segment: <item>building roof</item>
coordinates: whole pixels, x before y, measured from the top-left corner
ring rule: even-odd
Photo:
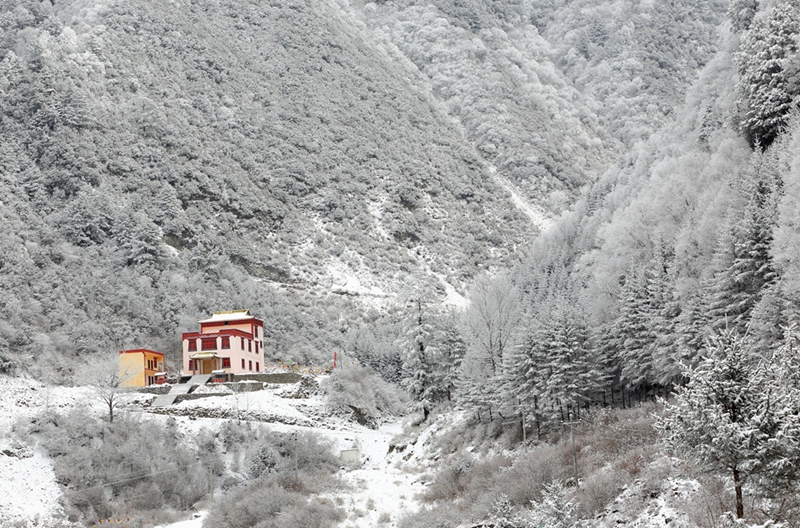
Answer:
[[[239,320],[254,319],[256,318],[249,313],[249,310],[232,310],[226,311],[215,312],[211,318],[200,320],[199,323],[209,323],[230,321]]]
[[[216,352],[199,352],[189,355],[190,359],[208,359],[221,357],[216,354]]]
[[[151,354],[164,357],[164,353],[144,348],[135,349],[119,350],[119,354],[143,353]]]

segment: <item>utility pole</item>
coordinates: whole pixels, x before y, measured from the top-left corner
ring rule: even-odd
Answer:
[[[570,435],[572,447],[573,464],[575,485],[576,489],[578,486],[578,477],[577,458],[575,444],[574,433],[574,429],[571,411],[571,409],[567,409],[570,428]]]
[[[295,431],[292,435],[292,436],[294,440],[294,456],[295,476],[295,480],[299,479],[298,478],[298,467],[297,446],[297,434]]]

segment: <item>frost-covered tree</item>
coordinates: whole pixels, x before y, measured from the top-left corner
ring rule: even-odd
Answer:
[[[544,486],[541,500],[532,500],[528,520],[528,526],[539,528],[573,528],[580,525],[576,504],[566,498],[566,491],[562,482],[557,480]]]
[[[492,509],[489,516],[489,520],[495,528],[524,528],[528,525],[511,503],[509,499],[505,494],[501,494],[492,504]]]
[[[491,417],[495,408],[501,405],[513,403],[503,401],[504,387],[503,369],[504,365],[504,356],[513,348],[520,312],[518,292],[507,275],[494,278],[483,276],[477,279],[471,291],[469,299],[470,303],[464,315],[464,336],[468,346],[461,367],[459,379],[459,392],[462,402],[477,410],[487,409]]]
[[[784,487],[796,480],[800,455],[800,392],[796,386],[797,345],[794,338],[787,339],[784,347],[772,357],[763,357],[747,348],[743,338],[729,330],[711,337],[708,346],[708,357],[684,373],[689,380],[687,386],[676,389],[676,403],[666,405],[666,415],[657,423],[668,445],[676,451],[694,459],[708,470],[727,473],[733,480],[736,499],[736,516],[742,518],[744,514],[743,488],[748,484],[768,493]]]
[[[758,0],[731,0],[728,11],[728,15],[730,19],[733,30],[739,32],[748,30],[757,11],[758,7]]]
[[[422,297],[419,296],[411,302],[410,310],[404,321],[402,329],[402,335],[399,340],[399,345],[401,349],[402,371],[401,386],[411,394],[415,407],[423,412],[423,420],[427,418],[434,405],[441,399],[442,393],[439,342],[438,332],[429,305]]]
[[[545,362],[540,366],[544,384],[544,393],[552,410],[557,410],[559,419],[569,419],[580,414],[580,407],[590,401],[591,397],[597,393],[603,381],[603,376],[600,370],[601,366],[597,360],[590,342],[585,313],[573,304],[554,306],[549,316],[544,318],[545,323],[537,335]]]
[[[800,33],[800,4],[795,0],[784,0],[775,5],[765,17],[756,17],[742,39],[739,52],[734,56],[741,76],[737,87],[740,96],[739,103],[744,113],[740,126],[753,146],[758,144],[762,149],[768,147],[785,128],[792,108],[796,107],[797,87],[794,77],[798,72],[792,71],[798,50],[798,37]]]
[[[715,259],[715,272],[711,285],[710,324],[715,328],[736,328],[740,333],[744,333],[750,321],[752,311],[762,297],[762,291],[776,279],[771,250],[776,219],[776,206],[779,183],[772,156],[756,153],[750,167],[745,174],[741,193],[747,197],[743,210],[732,212],[722,234]]]
[[[648,289],[647,272],[643,269],[630,269],[626,275],[624,284],[620,294],[620,312],[612,328],[617,340],[617,354],[620,367],[620,379],[630,389],[637,389],[650,386],[655,382],[653,368],[653,346],[657,338],[652,325],[652,316],[653,312],[652,301]]]
[[[120,361],[116,354],[109,354],[104,358],[94,363],[91,368],[86,369],[85,379],[77,380],[84,383],[90,387],[95,397],[108,410],[108,422],[113,424],[115,411],[123,401],[123,394],[125,390],[126,382],[141,374],[142,367],[131,364],[124,368],[120,368]]]

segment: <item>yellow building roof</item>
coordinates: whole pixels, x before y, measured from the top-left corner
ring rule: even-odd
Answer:
[[[197,353],[189,355],[190,359],[207,359],[220,357],[214,352],[199,352]]]

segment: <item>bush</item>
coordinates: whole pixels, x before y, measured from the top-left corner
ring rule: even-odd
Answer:
[[[293,528],[298,527],[325,528],[335,526],[344,519],[344,512],[325,499],[309,498],[310,489],[316,485],[309,481],[318,479],[301,472],[297,479],[283,475],[265,475],[258,479],[249,482],[244,486],[233,489],[214,505],[202,528]]]
[[[386,382],[370,368],[358,366],[350,366],[335,369],[328,378],[323,381],[321,388],[326,394],[326,402],[332,412],[354,418],[360,424],[375,428],[383,416],[390,415],[400,415],[404,412],[407,396],[392,384]]]
[[[257,478],[264,474],[295,471],[331,473],[337,470],[339,466],[339,459],[334,455],[332,442],[320,436],[310,432],[288,433],[279,433],[270,431],[259,435],[257,444],[250,449],[247,458],[247,473],[250,478]]]
[[[20,435],[34,435],[51,456],[57,481],[64,487],[67,513],[71,522],[93,522],[98,519],[123,515],[168,520],[169,510],[188,510],[209,491],[209,470],[220,476],[224,466],[214,443],[204,433],[198,436],[199,444],[182,441],[173,421],[162,423],[129,415],[120,415],[112,424],[97,418],[83,407],[77,407],[65,414],[46,413],[33,418],[25,428],[17,428]]]

